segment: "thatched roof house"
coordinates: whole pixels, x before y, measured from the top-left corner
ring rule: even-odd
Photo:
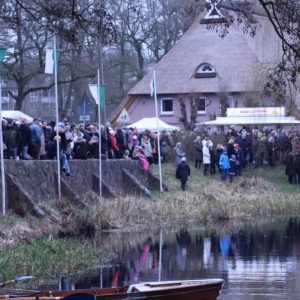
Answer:
[[[165,56],[155,66],[159,107],[159,118],[173,125],[181,125],[182,108],[186,110],[188,120],[196,107],[196,121],[201,122],[213,119],[221,114],[220,107],[225,104],[229,107],[245,106],[250,94],[253,101],[261,102],[260,93],[262,92],[266,71],[279,61],[281,53],[281,45],[268,19],[262,16],[255,16],[257,28],[256,33],[253,37],[243,31],[242,26],[235,23],[230,26],[228,34],[223,38],[219,37],[215,29],[208,29],[206,22],[202,22],[205,17],[206,13],[202,13],[195,21],[189,29]],[[150,84],[152,77],[152,71],[133,87],[114,113],[111,119],[114,123],[122,110],[126,108],[133,122],[137,121],[145,117],[155,117],[154,103],[150,96]]]

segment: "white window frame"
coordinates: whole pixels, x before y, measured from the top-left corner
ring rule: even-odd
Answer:
[[[198,109],[198,105],[197,108],[197,114],[200,115],[206,114],[206,106],[207,100],[206,102],[206,97],[199,97],[195,100],[196,102],[199,98],[200,101],[200,99],[204,99],[205,103],[205,110],[203,111],[201,110],[200,112]]]
[[[198,67],[197,73],[201,73],[203,74],[210,73],[214,73],[216,72],[213,66],[207,63],[202,64],[199,68]],[[212,70],[204,70],[204,68],[205,68],[208,67]]]
[[[195,74],[194,77],[197,78],[212,78],[216,77],[216,71],[214,67],[211,64],[207,63],[202,63],[197,69]],[[207,67],[208,67],[212,70],[205,70],[203,69]]]
[[[160,102],[161,102],[161,114],[164,115],[173,115],[174,113],[174,98],[162,98]],[[172,106],[173,110],[171,111],[163,111],[163,101],[166,100],[172,100]]]

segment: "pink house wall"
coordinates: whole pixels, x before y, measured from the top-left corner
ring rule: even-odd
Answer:
[[[179,95],[158,95],[158,114],[160,119],[170,124],[171,125],[180,126],[182,125],[179,119],[181,115],[181,112],[179,100]],[[144,118],[148,118],[155,117],[155,103],[153,99],[148,95],[139,95],[136,99],[130,107],[129,106],[128,112],[131,118],[133,123],[138,121]],[[213,120],[218,116],[220,116],[220,100],[218,94],[203,94],[199,95],[196,95],[206,99],[206,109],[205,113],[199,113],[197,118],[197,122],[203,122]],[[173,99],[173,114],[166,114],[162,113],[161,108],[161,100],[166,98]],[[236,107],[244,107],[244,99],[241,95],[236,93],[237,94],[232,94],[236,103]],[[190,104],[190,100],[189,96],[183,96],[185,103],[187,112],[188,120],[190,120],[190,115],[191,109]]]

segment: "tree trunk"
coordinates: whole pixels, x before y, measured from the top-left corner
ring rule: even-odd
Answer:
[[[185,102],[183,98],[184,97],[179,97],[179,101],[181,110],[181,117],[179,119],[183,124],[185,130],[189,130],[190,125],[189,124],[189,123],[187,119],[187,114]]]
[[[191,115],[190,130],[192,131],[194,130],[196,126],[198,113],[197,104],[193,96],[192,95],[190,99]]]

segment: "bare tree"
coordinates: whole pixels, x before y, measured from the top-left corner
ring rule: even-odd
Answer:
[[[15,108],[21,110],[24,99],[30,92],[50,89],[54,84],[53,79],[46,85],[44,71],[44,65],[45,47],[52,47],[53,34],[57,34],[58,46],[61,50],[61,57],[59,77],[59,99],[60,111],[62,116],[72,109],[74,98],[78,103],[81,93],[75,93],[75,87],[82,87],[82,82],[97,74],[92,61],[90,65],[85,53],[85,45],[100,35],[104,44],[111,44],[115,39],[115,30],[110,14],[106,11],[106,7],[101,0],[88,1],[84,0],[75,0],[71,1],[65,0],[58,1],[54,0],[9,0],[0,3],[0,31],[1,38],[0,46],[8,49],[8,58],[4,64],[3,75],[16,83],[18,94],[13,94],[10,90],[10,94],[16,101]],[[93,48],[91,56],[93,57],[96,50]],[[98,30],[101,23],[101,32]]]

